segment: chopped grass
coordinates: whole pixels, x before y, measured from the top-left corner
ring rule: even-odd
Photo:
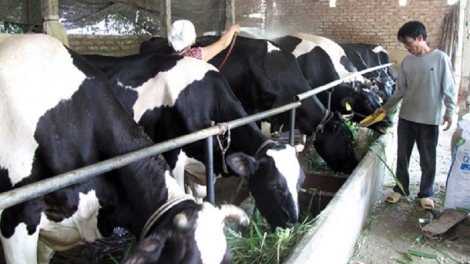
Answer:
[[[268,264],[283,263],[288,257],[290,253],[297,245],[303,236],[312,226],[316,219],[310,219],[306,218],[302,223],[290,224],[285,229],[279,227],[273,232],[264,217],[261,216],[258,210],[255,210],[251,217],[251,221],[248,227],[241,231],[234,230],[231,226],[227,226],[227,233],[226,237],[228,245],[232,252],[232,264],[260,264],[264,263]]]
[[[429,246],[443,255],[448,258],[452,260],[457,263],[462,264],[462,262],[457,260],[449,254],[446,252],[445,252],[442,250],[431,244],[429,244]]]

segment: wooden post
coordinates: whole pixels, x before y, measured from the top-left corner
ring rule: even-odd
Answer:
[[[459,91],[459,95],[462,95],[459,101],[461,101],[463,105],[460,106],[459,116],[459,120],[461,120],[463,115],[469,113],[470,100],[469,87],[470,63],[470,47],[470,0],[462,0],[460,8],[463,10],[463,15],[461,19],[463,19],[462,27],[463,31],[462,38],[463,42],[462,45],[461,68],[460,74],[461,74],[460,84]]]
[[[171,16],[172,18],[171,5],[171,0],[162,0],[160,9],[161,14],[160,29],[160,36],[164,38],[168,38],[168,33],[171,27],[172,21]]]
[[[274,0],[267,0],[266,3],[266,22],[265,35],[266,35],[273,32],[274,26]]]
[[[231,25],[235,24],[236,23],[235,10],[235,0],[226,0],[226,28],[227,28]]]
[[[59,0],[41,0],[41,10],[42,14],[41,15],[44,21],[43,25],[43,29],[46,34],[52,36],[61,41],[64,45],[69,46],[69,44],[65,29],[59,21],[58,11],[59,5]]]

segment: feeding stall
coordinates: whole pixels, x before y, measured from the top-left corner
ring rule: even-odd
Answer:
[[[228,237],[230,246],[232,244],[233,263],[252,263],[255,259],[257,263],[326,263],[346,263],[353,251],[357,240],[380,190],[388,167],[392,165],[396,149],[393,129],[377,139],[370,145],[366,146],[367,151],[354,171],[350,175],[310,171],[308,166],[303,166],[307,177],[302,187],[304,191],[300,193],[299,198],[302,214],[300,221],[304,223],[289,226],[285,229],[279,229],[274,233],[269,232],[269,225],[255,214],[252,218],[253,223],[249,230],[236,233],[231,228]],[[243,203],[252,204],[253,200],[247,199]],[[242,193],[246,196],[247,192]]]
[[[258,32],[267,38],[273,33],[280,35],[295,32],[303,32],[326,37],[342,43],[352,42],[378,44],[389,50],[402,51],[402,45],[396,41],[396,31],[403,23],[403,17],[414,19],[416,13],[422,12],[423,7],[416,1],[400,6],[393,1],[376,3],[364,0],[337,3],[333,0],[326,1],[254,0],[143,0],[121,1],[97,0],[90,6],[86,0],[52,0],[46,1],[6,0],[0,6],[0,33],[42,32],[51,34],[62,29],[51,26],[59,21],[63,23],[69,39],[64,38],[62,42],[78,53],[98,53],[111,55],[133,54],[137,53],[141,42],[155,36],[166,36],[171,23],[177,19],[188,19],[194,22],[198,34],[219,34],[234,23],[239,23],[243,28]],[[300,202],[304,210],[311,210],[316,217],[315,221],[309,222],[310,229],[302,231],[304,236],[283,263],[346,263],[380,189],[387,169],[384,161],[390,166],[396,151],[393,133],[387,133],[376,140],[354,171],[349,175],[337,175],[323,174],[307,171],[307,179],[303,187],[306,191],[301,194]],[[463,34],[453,34],[462,23],[462,18],[458,22],[455,8],[446,6],[437,0],[431,0],[430,10],[425,16],[434,24],[429,29],[431,43],[439,43],[452,53],[453,60],[459,61],[459,47]],[[467,72],[462,73],[463,86],[462,94],[466,94],[468,79],[468,64],[463,63]],[[102,20],[107,28],[104,32],[113,32],[108,35],[99,32],[101,26],[96,26]],[[110,28],[132,28],[115,33]],[[447,28],[452,28],[452,34],[443,31]],[[364,13],[368,14],[366,23],[362,17]],[[127,32],[119,37],[113,34]],[[82,33],[76,33],[78,28],[83,29]],[[372,10],[386,10],[384,11],[368,12]]]
[[[335,195],[317,218],[312,227],[304,236],[298,245],[291,253],[285,264],[304,263],[321,263],[326,260],[329,263],[346,263],[354,249],[356,241],[362,229],[380,190],[382,189],[383,180],[386,170],[386,164],[390,166],[396,150],[394,143],[394,134],[388,133],[379,138],[360,162],[358,166],[349,176],[341,187],[337,190]]]

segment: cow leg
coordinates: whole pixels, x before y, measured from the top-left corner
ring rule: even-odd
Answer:
[[[184,179],[184,177],[185,165],[187,161],[187,157],[185,153],[182,151],[181,150],[179,156],[178,154],[178,159],[172,172],[175,179],[177,183],[181,188],[183,190],[185,190]]]
[[[203,198],[207,196],[207,190],[206,186],[197,184],[192,181],[188,180],[187,183],[189,186],[192,192],[192,194],[195,198],[197,203],[202,204],[203,202]]]
[[[35,233],[29,234],[26,226],[24,223],[20,223],[15,229],[14,233],[11,237],[7,238],[2,235],[0,235],[3,247],[5,258],[7,264],[37,264],[37,251],[39,231],[37,228]]]
[[[191,190],[192,194],[195,198],[198,203],[203,203],[203,198],[207,196],[206,183],[206,169],[204,164],[197,160],[191,158],[187,158],[185,166],[185,182]]]
[[[53,256],[55,252],[55,251],[46,245],[46,244],[39,240],[38,243],[37,254],[38,264],[49,264],[49,263]]]
[[[261,130],[264,135],[268,137],[271,137],[271,123],[262,121],[261,124]]]

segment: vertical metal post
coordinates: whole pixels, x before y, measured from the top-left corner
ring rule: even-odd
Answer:
[[[214,205],[215,205],[214,181],[213,170],[213,137],[211,136],[206,138],[205,163],[206,170],[207,196],[208,201]]]
[[[294,146],[294,138],[295,120],[295,115],[296,109],[294,108],[290,110],[290,121],[289,138],[289,144],[292,146]]]

